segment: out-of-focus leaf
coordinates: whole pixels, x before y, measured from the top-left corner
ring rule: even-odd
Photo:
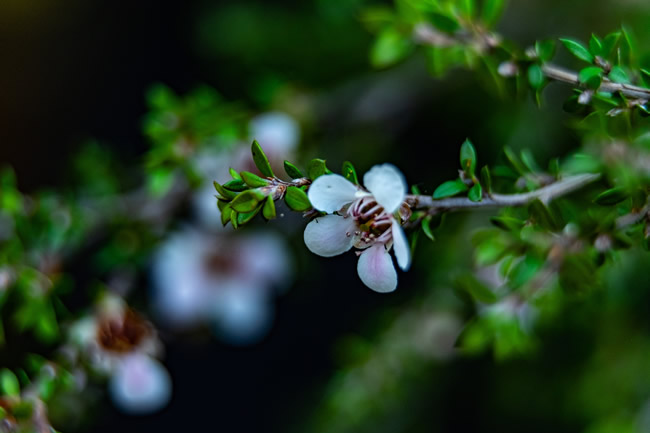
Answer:
[[[540,89],[544,85],[545,81],[544,73],[539,65],[534,64],[529,67],[527,72],[528,80],[530,84],[533,89]]]
[[[601,193],[594,199],[594,203],[605,206],[610,206],[615,205],[623,201],[629,197],[628,192],[623,188],[612,188]]]
[[[480,183],[475,183],[469,191],[468,196],[469,199],[474,202],[480,202],[482,199],[482,188]]]
[[[476,301],[489,304],[496,302],[498,299],[494,292],[470,274],[465,274],[458,277],[455,282],[457,287],[468,292]]]
[[[498,22],[502,14],[506,4],[506,0],[486,0],[483,4],[481,12],[481,19],[487,28],[493,28]]]
[[[552,39],[547,39],[545,40],[536,41],[535,48],[537,55],[542,62],[546,62],[551,61],[555,53],[556,45],[556,41]]]
[[[608,75],[608,78],[612,81],[618,83],[627,84],[631,83],[629,76],[623,68],[619,66],[613,66],[611,70]]]
[[[13,396],[18,396],[20,393],[20,386],[17,378],[13,372],[7,368],[3,368],[0,372],[0,388],[4,395]]]
[[[433,12],[429,14],[431,22],[435,28],[443,32],[448,33],[453,33],[459,29],[460,25],[456,19],[448,15],[442,14],[437,12]]]
[[[576,57],[581,60],[585,61],[589,63],[593,63],[595,57],[590,53],[588,49],[584,47],[581,43],[575,40],[567,38],[560,38],[560,40],[568,51],[572,53]]]
[[[372,47],[370,53],[371,64],[375,67],[381,68],[389,66],[398,62],[408,55],[413,50],[413,45],[411,41],[395,28],[389,27],[380,33]]]

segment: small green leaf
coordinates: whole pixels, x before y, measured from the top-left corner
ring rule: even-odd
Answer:
[[[618,32],[613,32],[607,35],[603,40],[602,45],[601,56],[607,59],[610,59],[613,51],[620,38],[621,33],[617,31]]]
[[[618,66],[613,66],[611,70],[608,75],[608,78],[612,81],[618,83],[627,84],[631,83],[630,79],[628,75],[622,67]]]
[[[475,170],[477,162],[477,158],[475,149],[470,140],[466,139],[462,145],[460,151],[460,161],[461,167],[469,177],[473,178],[475,174]]]
[[[490,194],[492,193],[492,184],[491,175],[488,167],[487,165],[482,168],[480,173],[481,181],[482,184],[485,188],[487,193]]]
[[[503,150],[506,157],[516,171],[521,175],[525,175],[527,171],[525,167],[516,155],[509,146],[505,146]]]
[[[593,63],[594,57],[581,43],[575,40],[566,38],[560,38],[560,40],[568,51],[570,51],[573,55],[579,59],[589,63]]]
[[[538,57],[542,62],[546,62],[551,61],[555,53],[556,45],[556,41],[552,39],[545,39],[547,40],[536,41],[535,48]]]
[[[592,34],[589,43],[589,51],[595,56],[602,56],[603,48],[603,46],[599,38],[594,34]]]
[[[255,188],[267,186],[270,182],[266,179],[264,179],[250,172],[242,171],[240,174],[243,181],[249,186]]]
[[[308,176],[312,181],[325,174],[328,174],[332,172],[326,167],[326,161],[322,159],[314,159],[309,162],[308,168]]]
[[[469,199],[474,202],[480,202],[482,199],[482,188],[480,184],[476,182],[469,191],[468,196]]]
[[[594,199],[594,203],[605,206],[610,206],[615,205],[623,201],[630,196],[624,188],[612,188],[601,193]]]
[[[238,180],[242,180],[241,176],[239,174],[235,169],[231,168],[230,167],[229,172],[232,178]]]
[[[529,67],[527,72],[528,80],[530,84],[533,89],[540,89],[544,85],[545,81],[544,73],[539,65],[534,64]]]
[[[650,85],[650,70],[645,69],[641,69],[641,77],[643,82],[646,87],[649,87]]]
[[[167,167],[158,167],[151,172],[148,180],[148,184],[150,192],[156,197],[161,197],[169,191],[172,186],[174,182],[175,176],[175,171]]]
[[[358,179],[355,168],[354,167],[351,162],[347,161],[346,160],[343,164],[342,169],[342,173],[345,178],[351,182],[357,185],[359,184]]]
[[[481,14],[481,18],[483,22],[487,28],[491,28],[495,26],[499,20],[504,10],[506,1],[504,0],[486,0],[483,4]]]
[[[470,274],[464,274],[456,279],[456,286],[460,289],[467,291],[476,301],[490,304],[496,302],[498,299],[496,295],[491,290],[472,275]]]
[[[222,209],[221,210],[221,214],[220,216],[222,225],[225,226],[227,225],[231,218],[232,208],[229,206],[227,206]]]
[[[231,201],[230,206],[236,211],[240,213],[246,213],[254,211],[261,201],[267,197],[263,193],[257,190],[252,189],[240,193]]]
[[[231,200],[236,197],[237,193],[229,190],[225,188],[221,185],[215,181],[213,181],[213,184],[216,190],[223,198],[227,200]]]
[[[20,392],[20,386],[17,378],[13,372],[6,368],[3,368],[0,372],[0,388],[3,394],[14,397],[19,396]]]
[[[439,199],[456,195],[469,189],[467,185],[461,180],[457,179],[458,180],[447,181],[437,187],[433,194],[433,199]]]
[[[450,16],[435,12],[433,12],[429,15],[432,25],[437,29],[443,32],[448,33],[453,33],[458,30],[460,26],[457,20]]]
[[[490,222],[497,227],[505,231],[517,232],[523,228],[525,224],[525,221],[512,217],[502,216],[497,217],[491,217]]]
[[[307,195],[303,190],[294,186],[287,187],[287,189],[285,197],[285,201],[288,207],[294,211],[303,212],[308,210],[312,207]]]
[[[233,227],[233,228],[237,229],[239,227],[238,222],[238,214],[236,211],[232,210],[230,214],[230,220]]]
[[[261,203],[257,208],[250,212],[246,212],[238,213],[237,216],[237,222],[238,226],[243,225],[247,223],[251,220],[259,213],[263,206]]]
[[[431,218],[432,217],[428,216],[422,220],[422,227],[423,231],[428,238],[432,241],[436,241],[432,231],[431,222]]]
[[[514,289],[522,286],[533,278],[541,268],[545,262],[534,255],[528,254],[520,261],[510,269],[508,276],[509,283]]]
[[[248,189],[248,187],[243,180],[239,179],[234,179],[229,181],[222,185],[225,189],[227,189],[231,191],[238,192],[244,191]]]
[[[529,216],[538,224],[546,230],[557,231],[561,229],[562,225],[558,216],[539,200],[534,200],[528,207]]]
[[[474,17],[476,6],[475,0],[460,0],[457,5],[459,11],[462,16],[467,19],[471,19]]]
[[[269,195],[266,200],[263,206],[262,213],[264,218],[268,220],[270,220],[276,218],[276,210],[275,203],[271,195]]]
[[[253,160],[256,166],[265,177],[269,177],[271,178],[275,177],[268,159],[257,140],[254,140],[252,144],[251,149]]]
[[[591,89],[598,89],[601,83],[603,71],[600,67],[592,66],[581,69],[578,75],[579,81],[584,84]]]
[[[535,160],[533,155],[530,149],[525,149],[520,152],[521,161],[529,171],[534,173],[541,171],[538,165]]]
[[[304,177],[300,170],[294,165],[290,162],[286,160],[284,162],[284,167],[285,171],[290,178],[293,179],[303,178]]]
[[[381,32],[372,47],[370,53],[370,59],[371,63],[374,67],[381,68],[389,66],[396,63],[406,57],[413,48],[412,42],[400,32],[393,28],[388,28]]]

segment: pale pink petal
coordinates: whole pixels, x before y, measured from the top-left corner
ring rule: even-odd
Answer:
[[[393,246],[398,265],[402,270],[406,271],[410,266],[411,259],[410,254],[410,248],[405,233],[400,225],[397,220],[393,219],[392,224],[392,228]]]
[[[383,244],[377,244],[366,250],[360,255],[357,269],[360,278],[366,286],[378,292],[383,293],[394,291],[397,285],[397,275],[390,255],[386,250]]]
[[[371,192],[375,199],[387,212],[392,213],[401,205],[405,198],[407,190],[406,180],[402,174],[394,165],[387,164],[373,166],[364,176],[364,186]]]
[[[332,213],[339,210],[345,205],[354,201],[357,197],[357,187],[342,176],[335,174],[329,174],[318,177],[309,188],[308,193],[309,200],[315,209],[328,213]]]
[[[117,370],[110,378],[109,389],[113,402],[121,411],[132,414],[148,414],[159,410],[166,406],[171,397],[172,382],[168,372],[159,362],[143,354],[134,354],[123,358]]]
[[[310,251],[320,256],[327,257],[335,256],[347,251],[353,246],[355,239],[354,233],[357,229],[354,219],[350,217],[345,218],[338,215],[326,215],[317,218],[312,221],[306,226],[304,234],[304,240],[306,245]]]

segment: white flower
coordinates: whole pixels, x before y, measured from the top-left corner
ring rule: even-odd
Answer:
[[[397,275],[389,253],[390,248],[394,248],[397,262],[402,270],[407,270],[410,265],[410,252],[408,243],[401,225],[403,205],[407,190],[406,182],[401,172],[391,164],[376,165],[364,175],[365,189],[358,187],[340,175],[332,174],[320,176],[310,186],[308,196],[314,208],[330,214],[315,219],[307,225],[304,234],[305,243],[310,251],[324,257],[331,257],[347,251],[353,247],[363,250],[360,254],[357,270],[360,278],[370,288],[379,292],[389,292],[395,290],[397,283]],[[399,219],[394,216],[399,213]]]

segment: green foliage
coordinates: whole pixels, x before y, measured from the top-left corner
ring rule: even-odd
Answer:
[[[564,47],[572,54],[579,59],[584,61],[588,63],[593,63],[594,60],[594,56],[583,44],[576,40],[567,38],[560,38],[559,40],[563,43]]]

